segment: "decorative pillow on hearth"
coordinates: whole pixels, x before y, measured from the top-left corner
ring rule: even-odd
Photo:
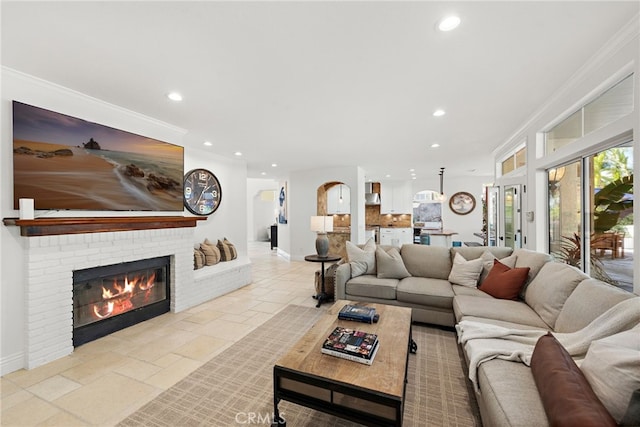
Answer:
[[[219,249],[206,238],[204,242],[200,246],[200,250],[204,253],[205,257],[205,264],[209,266],[214,265],[220,262],[221,256]]]
[[[499,261],[495,258],[493,267],[486,278],[478,289],[489,294],[495,298],[517,300],[521,289],[527,279],[529,272],[529,267],[510,268]]]
[[[225,237],[222,241],[218,240],[217,246],[220,252],[222,261],[230,261],[237,258],[237,252],[234,245],[229,242]]]
[[[194,248],[194,270],[202,268],[205,264],[205,254],[199,249]]]
[[[483,268],[483,260],[479,258],[468,261],[459,253],[456,253],[453,261],[453,265],[450,273],[448,279],[450,283],[474,288],[477,287],[478,281]]]
[[[237,251],[235,247],[230,241],[225,238],[224,237],[223,243],[224,243],[229,246],[230,250],[232,254],[232,259],[236,259],[237,257]]]

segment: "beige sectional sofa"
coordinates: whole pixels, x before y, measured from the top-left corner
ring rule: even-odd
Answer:
[[[447,248],[419,245],[404,245],[398,250],[388,246],[377,246],[376,251],[392,252],[396,266],[390,270],[377,262],[375,268],[365,271],[363,259],[371,261],[371,254],[356,260],[351,259],[337,268],[335,280],[335,298],[407,306],[413,309],[413,321],[452,327],[472,323],[488,330],[516,330],[537,337],[549,331],[560,337],[572,337],[572,333],[586,329],[598,317],[615,311],[610,309],[631,299],[625,306],[633,309],[636,301],[638,315],[626,316],[624,324],[616,324],[605,331],[619,332],[630,329],[640,322],[640,298],[636,295],[591,278],[574,267],[553,261],[549,255],[528,250],[490,247],[473,247]],[[520,361],[505,360],[499,356],[469,368],[472,375],[484,426],[543,426],[550,424],[530,366]],[[493,257],[503,260],[516,268],[529,267],[528,275],[517,300],[495,298],[473,286],[453,284],[449,281],[457,252],[467,261],[483,257],[484,270],[479,278],[480,282],[486,277]],[[625,384],[615,386],[624,388],[616,397],[618,401],[630,398],[633,387],[640,388],[640,356],[637,363],[627,360],[624,369],[632,369],[632,374],[626,374]],[[468,365],[473,356],[474,347],[491,346],[494,342],[477,339],[461,344]],[[634,339],[630,340],[632,360],[634,354],[640,355],[640,334],[636,334],[637,354]],[[585,353],[572,355],[579,363],[585,357]],[[399,264],[403,264],[407,271],[403,273]],[[622,350],[613,354],[630,354]],[[610,402],[602,401],[609,410]],[[618,407],[617,422],[621,418]],[[599,338],[605,332],[598,330]],[[384,259],[381,255],[375,259]]]

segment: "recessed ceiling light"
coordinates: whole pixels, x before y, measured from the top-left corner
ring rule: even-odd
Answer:
[[[276,163],[272,163],[271,166],[273,167],[277,167],[277,164]]]
[[[434,117],[440,117],[445,115],[447,113],[444,110],[440,109],[437,110],[433,112],[433,114]]]
[[[440,147],[440,144],[436,143],[432,143],[434,144],[431,144],[431,148],[436,148]]]
[[[438,29],[441,31],[445,32],[450,31],[458,27],[461,21],[459,17],[454,15],[453,15],[442,18],[439,22],[438,25]]]
[[[414,172],[415,170],[416,169],[412,168],[408,170],[411,172]]]
[[[387,178],[390,178],[391,176],[392,175],[388,174],[384,176]]]
[[[263,176],[268,174],[265,172],[261,172],[261,176],[262,174]]]
[[[418,178],[416,176],[412,176],[412,180],[416,180]]]
[[[234,153],[234,155],[240,157],[238,156],[242,156],[242,153],[238,151]]]
[[[175,101],[177,102],[182,101],[183,98],[181,94],[177,92],[172,92],[168,94],[167,95],[167,96],[170,100]]]
[[[203,144],[203,145],[207,146],[211,146],[213,145],[212,142],[208,141],[204,141]]]

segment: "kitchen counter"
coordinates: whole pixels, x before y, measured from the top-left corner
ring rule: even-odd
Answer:
[[[452,247],[452,236],[459,234],[453,230],[441,229],[421,229],[420,235],[425,234],[430,236],[430,245],[433,246]]]

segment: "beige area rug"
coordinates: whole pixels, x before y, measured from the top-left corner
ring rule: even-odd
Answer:
[[[121,422],[120,426],[217,426],[270,425],[273,409],[273,366],[275,361],[310,328],[322,312],[314,308],[290,305],[244,338],[208,362]],[[410,356],[403,426],[481,426],[478,408],[463,367],[454,332],[424,325],[413,325],[413,337],[418,346],[418,353]],[[356,426],[357,424],[282,400],[279,405],[281,415],[286,419],[288,427]]]

